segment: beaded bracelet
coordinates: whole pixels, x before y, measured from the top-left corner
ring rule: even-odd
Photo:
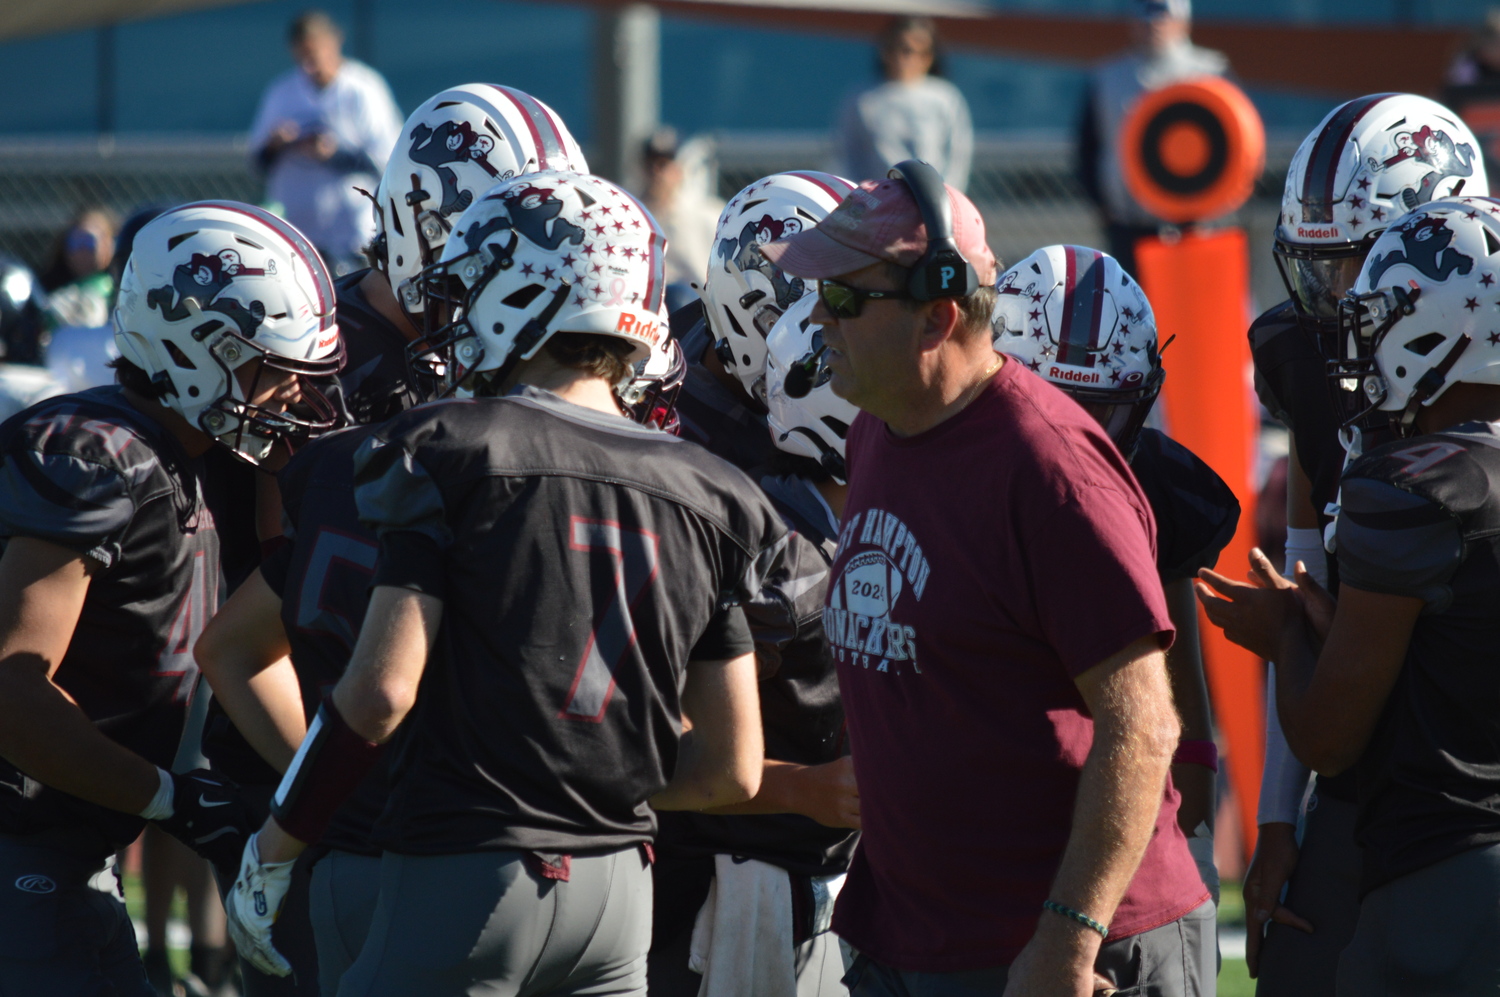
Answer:
[[[1109,932],[1106,926],[1082,913],[1050,900],[1046,900],[1043,904],[1044,909],[1076,921],[1097,932],[1103,937],[1107,938]]]

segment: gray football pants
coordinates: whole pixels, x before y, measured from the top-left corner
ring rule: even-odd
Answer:
[[[1207,901],[1177,920],[1140,934],[1103,943],[1096,960],[1095,969],[1116,982],[1118,997],[1215,997],[1217,964],[1215,921],[1216,909],[1212,901]],[[913,972],[893,969],[860,954],[844,979],[852,997],[1000,997],[1008,982],[1008,967],[952,972]]]
[[[1257,997],[1333,997],[1340,954],[1353,936],[1359,913],[1360,850],[1353,839],[1357,804],[1315,795],[1310,800],[1303,832],[1299,860],[1286,892],[1285,905],[1314,925],[1316,933],[1308,934],[1288,925],[1270,924],[1263,945],[1256,991]]]
[[[0,997],[39,997],[50,994],[69,997],[154,997],[155,991],[146,978],[131,921],[119,897],[90,886],[90,880],[103,869],[103,863],[81,859],[63,852],[0,836]]]
[[[337,993],[339,981],[358,956],[365,942],[379,896],[381,858],[334,850],[320,859],[313,869],[309,894],[309,910],[316,947],[320,993],[329,997]]]
[[[649,868],[641,848],[633,847],[604,855],[573,857],[569,882],[537,877],[518,852],[487,852],[430,856],[386,854],[382,858],[379,897],[365,946],[340,983],[338,997],[531,997],[544,994],[637,997],[646,991],[646,957],[651,931],[652,887]]]
[[[1401,877],[1369,892],[1362,901],[1355,933],[1338,962],[1337,997],[1464,997],[1500,994],[1500,844],[1472,849]]]

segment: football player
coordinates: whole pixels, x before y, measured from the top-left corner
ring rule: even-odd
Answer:
[[[407,351],[430,327],[414,279],[420,269],[435,261],[459,212],[498,178],[541,168],[586,169],[580,149],[553,110],[520,90],[488,84],[467,84],[442,91],[422,104],[407,120],[373,200],[378,233],[368,252],[374,265],[336,279],[334,288],[347,359],[337,381],[350,420],[361,425],[386,419],[440,393],[447,386],[427,368],[408,364]],[[219,485],[211,501],[226,543],[238,540],[239,557],[228,557],[230,587],[237,591],[261,561],[262,550],[273,550],[281,527],[280,501],[269,475],[249,480],[235,468],[215,467],[211,483]],[[311,994],[318,978],[307,896],[310,872],[300,869],[277,928],[278,942],[297,970],[290,981],[267,978],[248,962],[241,965],[249,996]],[[205,743],[214,767],[239,783],[266,806],[286,764],[276,765],[225,716],[222,695],[213,701]],[[319,696],[308,699],[315,710]]]
[[[1178,638],[1166,656],[1168,672],[1183,728],[1182,740],[1172,767],[1172,781],[1183,796],[1177,818],[1203,877],[1217,903],[1219,883],[1213,855],[1217,760],[1210,704],[1203,672],[1192,580],[1200,568],[1213,566],[1236,530],[1240,507],[1231,490],[1209,466],[1164,433],[1143,427],[1165,379],[1153,311],[1141,288],[1110,255],[1089,248],[1057,245],[1040,249],[999,276],[994,321],[995,349],[1012,356],[1065,392],[1095,417],[1128,460],[1151,505],[1157,528],[1157,564]]]
[[[398,764],[374,838],[383,848],[380,894],[365,946],[340,986],[346,993],[443,995],[527,982],[538,993],[596,987],[642,993],[650,923],[647,848],[656,826],[650,809],[703,808],[748,799],[761,782],[754,656],[742,608],[780,568],[786,530],[748,478],[700,449],[621,417],[614,389],[664,335],[662,237],[652,217],[628,194],[600,178],[542,171],[505,182],[475,201],[459,219],[432,279],[463,302],[438,339],[451,370],[477,396],[422,406],[381,426],[354,455],[355,498],[361,519],[379,538],[371,600],[348,668],[320,709],[278,792],[272,817],[248,846],[228,912],[241,951],[273,972],[288,970],[268,939],[294,853],[323,837],[328,820],[396,735]],[[595,238],[593,220],[608,220],[605,237]]]
[[[1489,192],[1479,144],[1456,114],[1429,99],[1409,94],[1379,94],[1352,100],[1334,109],[1301,143],[1288,174],[1273,248],[1290,297],[1258,318],[1249,329],[1259,400],[1291,433],[1288,484],[1286,566],[1304,561],[1317,579],[1337,592],[1338,578],[1324,552],[1337,506],[1338,482],[1347,456],[1379,442],[1385,434],[1384,420],[1342,428],[1327,388],[1325,361],[1336,355],[1336,315],[1339,300],[1351,288],[1375,238],[1414,207],[1453,192],[1475,197]],[[1258,846],[1246,876],[1245,897],[1251,926],[1246,957],[1263,997],[1332,993],[1337,955],[1348,942],[1357,912],[1358,855],[1353,843],[1355,792],[1352,775],[1319,777],[1309,804],[1300,848],[1296,832],[1310,771],[1292,755],[1280,733],[1275,694],[1268,694],[1266,755],[1258,818]]]
[[[784,273],[761,253],[762,245],[817,224],[855,187],[840,177],[813,171],[796,171],[766,176],[743,189],[727,205],[719,218],[701,300],[679,309],[671,315],[671,327],[687,358],[688,370],[678,408],[684,436],[745,470],[757,468],[776,452],[766,431],[764,377],[767,335],[784,312],[796,301],[813,293],[815,286]]]
[[[325,694],[343,674],[364,619],[378,546],[376,534],[360,522],[351,486],[354,455],[379,426],[360,426],[322,437],[298,451],[278,477],[287,541],[269,555],[212,619],[194,649],[198,662],[228,716],[276,771],[285,773]],[[333,818],[320,843],[326,852],[313,867],[307,895],[320,992],[331,995],[362,946],[378,895],[381,848],[372,837],[389,785],[384,761],[372,771]],[[681,354],[671,341],[654,351],[621,394],[637,422],[669,430],[673,423],[672,402],[683,371]],[[286,954],[285,904],[276,928],[278,951]]]
[[[19,994],[150,993],[114,875],[105,872],[113,854],[136,838],[147,820],[155,821],[204,856],[232,867],[249,827],[236,789],[204,771],[170,775],[196,673],[191,647],[217,600],[218,545],[202,487],[201,458],[217,445],[253,463],[289,436],[315,432],[331,419],[334,406],[311,383],[336,371],[341,357],[328,272],[299,232],[258,208],[231,202],[199,202],[165,212],[138,234],[114,315],[119,384],[46,400],[0,425],[0,537],[0,842],[0,991]]]
[[[1336,605],[1301,563],[1292,587],[1257,550],[1250,560],[1259,584],[1242,584],[1206,571],[1199,592],[1211,619],[1232,639],[1279,663],[1277,695],[1284,734],[1300,761],[1322,774],[1354,773],[1357,790],[1358,913],[1351,939],[1336,963],[1338,994],[1476,995],[1500,987],[1500,704],[1493,668],[1500,647],[1500,529],[1500,347],[1500,305],[1491,289],[1500,272],[1500,201],[1466,196],[1439,200],[1413,211],[1377,239],[1339,316],[1338,395],[1349,400],[1350,415],[1387,415],[1399,438],[1367,451],[1343,472],[1335,554],[1341,582]]]
[[[845,436],[857,410],[832,392],[825,369],[820,379],[807,376],[821,353],[821,327],[809,323],[815,297],[807,294],[778,320],[766,342],[765,387],[770,435],[778,449],[760,485],[791,530],[784,582],[761,594],[749,613],[757,644],[761,714],[766,753],[759,794],[747,802],[708,813],[663,813],[653,873],[655,896],[648,986],[653,997],[695,997],[701,986],[718,993],[728,984],[739,992],[795,992],[806,995],[847,993],[841,982],[845,969],[836,938],[828,931],[833,905],[856,844],[859,810],[835,667],[822,632],[823,601],[848,482],[843,460]],[[755,944],[757,924],[781,924],[790,944],[769,950]],[[802,366],[805,390],[786,391],[787,374]]]

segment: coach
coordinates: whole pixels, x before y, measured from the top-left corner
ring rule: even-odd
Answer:
[[[1214,912],[1174,818],[1179,797],[1166,778],[1179,730],[1165,671],[1164,652],[1174,634],[1154,564],[1154,524],[1145,498],[1111,441],[1075,402],[990,346],[996,266],[976,207],[924,165],[899,166],[911,180],[866,181],[818,226],[766,247],[766,255],[791,275],[820,279],[819,321],[834,391],[862,409],[847,438],[851,487],[825,610],[825,628],[838,665],[860,794],[864,835],[836,910],[833,928],[860,953],[845,979],[855,997],[984,993],[1089,995],[1104,986],[1167,995],[1195,995],[1215,977]],[[978,276],[973,290],[942,293],[943,269],[932,262],[919,196]],[[1036,325],[1060,349],[1085,349],[1062,330]]]

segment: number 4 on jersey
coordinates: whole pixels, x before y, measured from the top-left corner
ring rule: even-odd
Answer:
[[[637,640],[631,609],[658,574],[658,537],[648,532],[623,528],[616,522],[592,520],[574,516],[570,522],[570,549],[593,556],[596,551],[608,552],[613,571],[614,593],[598,612],[560,718],[593,722],[601,722],[615,687],[615,669]]]

